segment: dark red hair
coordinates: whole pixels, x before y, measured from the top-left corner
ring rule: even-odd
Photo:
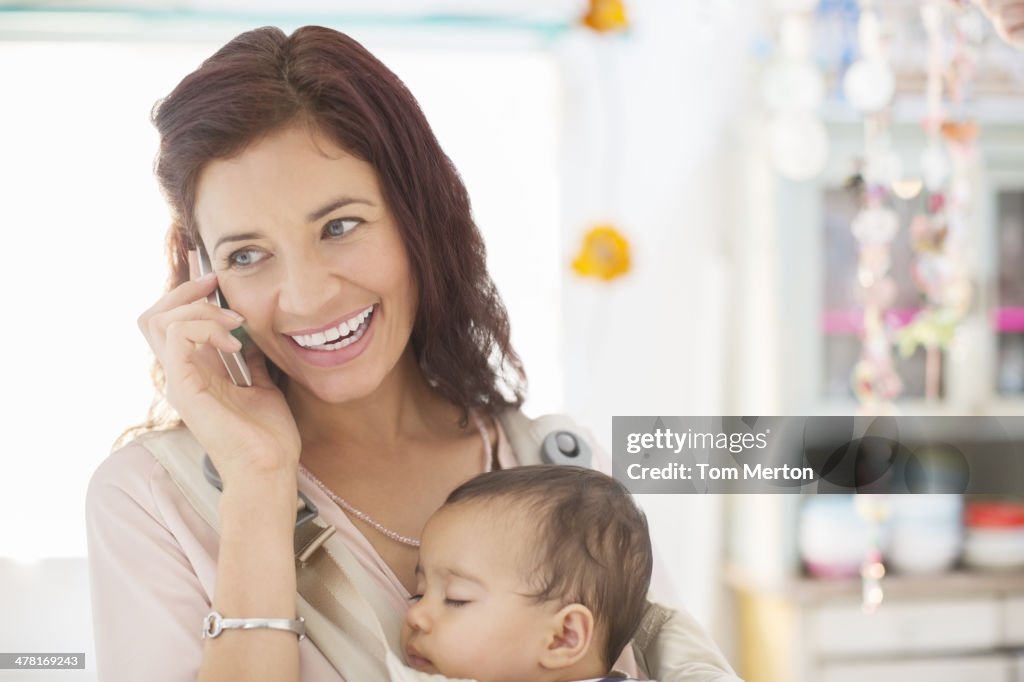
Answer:
[[[454,166],[442,150],[417,103],[400,79],[356,41],[327,27],[306,26],[289,35],[274,27],[261,28],[239,35],[206,60],[154,108],[152,118],[161,138],[155,172],[172,210],[173,224],[168,236],[171,289],[189,278],[187,253],[197,238],[194,211],[197,180],[207,162],[236,156],[255,141],[289,124],[304,123],[375,168],[390,212],[395,216],[416,280],[420,300],[410,342],[425,377],[438,392],[465,411],[474,407],[488,414],[522,403],[527,380],[519,357],[511,346],[508,315],[486,270],[484,244],[471,215],[469,196]]]

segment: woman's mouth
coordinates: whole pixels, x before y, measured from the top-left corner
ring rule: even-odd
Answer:
[[[335,326],[323,331],[307,335],[288,335],[295,343],[305,349],[323,351],[334,351],[348,346],[359,340],[365,332],[369,325],[377,306],[375,304],[368,307],[359,313]]]
[[[285,334],[296,353],[307,363],[322,367],[339,365],[347,362],[360,355],[369,344],[376,326],[374,322],[378,316],[379,304],[374,304],[333,327],[310,334]]]

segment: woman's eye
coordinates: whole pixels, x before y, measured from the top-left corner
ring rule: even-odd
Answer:
[[[421,600],[423,596],[422,594],[413,594],[409,599],[410,603],[415,603]]]
[[[327,236],[334,237],[340,237],[349,232],[363,222],[361,219],[351,218],[342,218],[329,221],[324,227],[324,231]]]
[[[447,598],[444,601],[445,605],[453,607],[462,607],[470,602],[467,600],[459,600]]]
[[[263,255],[254,249],[241,249],[230,254],[227,259],[229,267],[245,268],[255,264],[263,259]]]

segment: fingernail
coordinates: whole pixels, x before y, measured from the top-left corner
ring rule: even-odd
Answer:
[[[233,319],[240,323],[244,321],[245,318],[237,312],[230,309],[222,309],[224,313]]]
[[[216,277],[216,272],[210,272],[203,275],[194,281],[201,282],[206,282],[211,280]]]

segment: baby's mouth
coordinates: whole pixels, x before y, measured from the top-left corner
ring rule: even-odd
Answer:
[[[423,672],[432,671],[433,669],[433,665],[431,661],[422,655],[415,649],[409,646],[406,651],[406,656],[409,666],[414,668]]]

